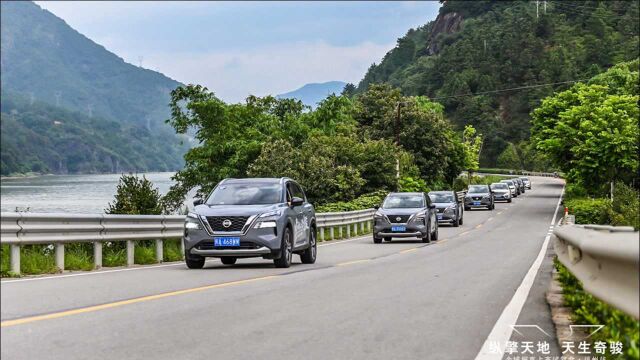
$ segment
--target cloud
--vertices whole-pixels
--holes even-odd
[[[289,43],[245,50],[233,50],[190,53],[158,53],[146,54],[144,59],[145,67],[161,72],[181,82],[205,85],[219,97],[225,101],[234,102],[242,101],[249,94],[261,96],[270,94],[274,95],[290,91],[307,83],[338,80],[356,83],[363,77],[368,67],[374,62],[378,62],[394,44],[377,44],[370,42],[365,42],[352,46],[335,46],[322,41]]]

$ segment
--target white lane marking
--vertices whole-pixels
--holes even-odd
[[[0,281],[0,285],[11,283],[21,282],[64,278],[81,276],[98,275],[119,272],[129,271],[144,270],[185,265],[183,261],[173,262],[175,263],[156,265],[150,265],[137,267],[105,270],[91,271],[68,274],[47,276],[25,278],[10,280],[4,280]],[[354,241],[365,239],[367,236],[360,236],[352,239],[339,241],[332,241],[331,243],[323,244],[319,244],[318,247],[333,245],[337,245]],[[207,263],[217,261],[217,259],[207,260]]]
[[[522,282],[496,322],[492,330],[486,339],[475,360],[501,360],[503,357],[503,352],[506,342],[510,340],[513,330],[512,326],[517,323],[518,318],[532,286],[536,276],[543,261],[551,235],[547,234],[537,257],[525,276]],[[551,223],[554,224],[562,198],[564,191],[564,186],[563,186]],[[501,351],[495,351],[496,348]]]

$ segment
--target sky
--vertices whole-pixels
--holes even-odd
[[[372,63],[378,63],[387,51],[394,47],[397,39],[410,29],[423,25],[437,16],[439,2],[216,2],[77,2],[36,1],[36,3],[64,20],[73,28],[128,62],[161,72],[179,82],[205,85],[224,101],[240,102],[250,94],[261,96],[288,92],[308,83],[338,80],[357,84]]]

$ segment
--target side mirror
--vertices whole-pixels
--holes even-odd
[[[200,205],[204,203],[204,200],[201,198],[197,198],[193,200],[194,207],[195,206],[196,206]]]
[[[436,205],[434,204],[430,204],[429,207],[431,209],[435,209],[436,207]]]
[[[377,210],[381,207],[378,205],[374,205],[373,208]]]
[[[303,199],[299,197],[293,197],[291,200],[291,206],[293,207],[300,206],[304,204],[304,199]]]

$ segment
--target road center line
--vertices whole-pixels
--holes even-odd
[[[409,248],[411,249],[406,249],[399,252],[401,254],[408,253],[410,252],[417,251],[417,248]]]
[[[276,278],[277,275],[266,276],[216,284],[162,293],[125,300],[98,305],[41,315],[3,321],[0,324],[2,328],[28,323],[86,313],[132,304],[154,300],[170,297],[207,290],[249,283]]]
[[[370,261],[370,259],[360,259],[362,260],[357,260],[340,263],[339,263],[334,266],[347,266],[349,265],[361,263]]]
[[[543,261],[551,235],[547,234],[537,257],[523,279],[522,282],[496,322],[494,326],[474,360],[501,360],[503,357],[503,351],[507,341],[510,339],[513,331],[512,325],[516,324],[521,311],[527,298],[536,276]],[[564,191],[564,186],[563,186],[551,223],[555,223],[555,221]],[[501,351],[492,351],[492,345],[498,347]]]

